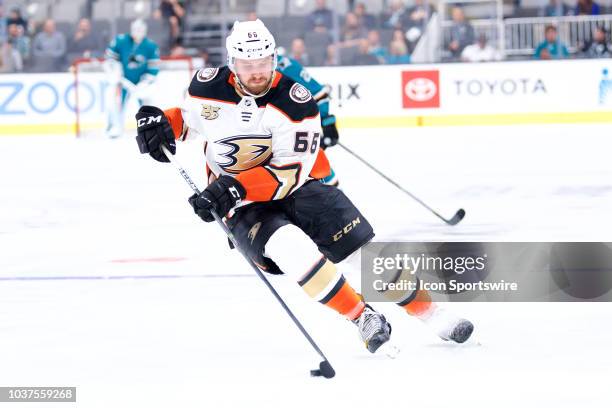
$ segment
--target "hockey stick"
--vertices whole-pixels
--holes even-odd
[[[344,145],[338,141],[337,145],[341,147],[372,170],[396,187],[401,191],[408,195],[431,212],[439,218],[449,225],[456,225],[463,219],[466,214],[465,210],[461,208],[457,211],[451,219],[446,219],[420,199],[405,189],[380,171],[361,157]]]
[[[233,234],[215,211],[210,211],[217,223],[223,230],[234,246],[242,255],[247,262],[272,293],[279,303],[311,345],[323,360],[319,363],[319,368],[310,371],[311,376],[322,376],[329,379],[335,376],[335,371],[322,351],[315,342],[274,288],[248,255],[244,252],[238,244]],[[161,146],[163,152],[195,193],[200,195],[200,191],[186,171],[164,145]]]

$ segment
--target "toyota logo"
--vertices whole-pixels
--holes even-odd
[[[411,99],[418,102],[422,102],[427,101],[431,99],[436,95],[437,91],[437,87],[434,81],[427,78],[414,78],[406,83],[404,90],[405,94]]]

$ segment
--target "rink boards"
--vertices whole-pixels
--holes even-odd
[[[593,123],[612,122],[612,59],[591,60],[502,62],[481,64],[450,64],[311,68],[310,72],[317,81],[330,85],[332,92],[332,111],[338,117],[340,127],[349,128],[410,127],[421,126],[490,125],[555,123]],[[0,119],[2,123],[0,135],[29,134],[73,134],[76,121],[75,76],[70,73],[24,74],[4,75],[0,77]],[[79,110],[84,128],[104,127],[108,84],[103,73],[83,74],[79,81]],[[183,97],[188,83],[184,72],[169,71],[161,72],[158,80],[155,104],[165,108],[178,105]],[[131,121],[135,108],[133,104],[126,113],[126,121]]]

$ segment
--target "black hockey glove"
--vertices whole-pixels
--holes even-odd
[[[330,115],[322,119],[323,137],[321,141],[321,146],[324,150],[328,147],[336,145],[338,143],[339,135],[336,126],[336,119],[334,115]]]
[[[152,158],[160,162],[169,162],[169,160],[162,151],[160,146],[163,144],[169,149],[172,154],[176,154],[176,146],[174,134],[170,124],[163,111],[157,107],[145,105],[141,107],[135,116],[137,121],[137,133],[136,140],[141,153],[149,153]]]
[[[242,201],[246,196],[246,190],[237,180],[230,176],[222,175],[217,180],[212,183],[202,192],[199,195],[195,194],[189,198],[189,202],[194,209],[194,211],[200,218],[206,222],[213,222],[214,218],[211,212],[213,209],[221,218],[226,214],[236,205]]]

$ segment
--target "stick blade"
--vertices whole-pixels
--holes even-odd
[[[449,225],[455,225],[459,223],[465,216],[466,214],[465,210],[461,208],[456,213],[450,220],[446,220]]]
[[[327,360],[325,360],[320,363],[319,368],[318,370],[312,370],[311,372],[311,376],[322,376],[328,379],[333,378],[335,375],[335,371],[331,365]]]

